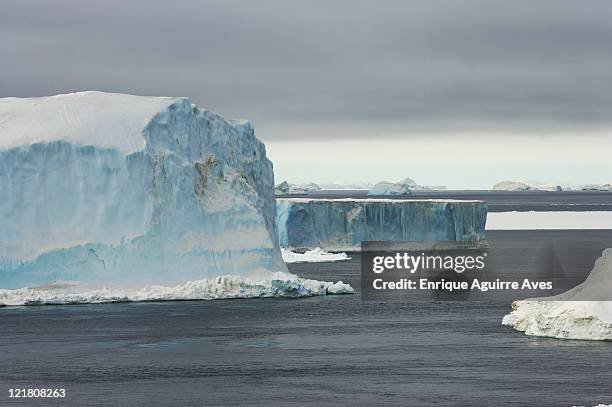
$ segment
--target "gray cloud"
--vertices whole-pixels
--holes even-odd
[[[249,117],[260,130],[263,140],[292,139],[294,128],[314,123],[340,127],[347,123],[370,128],[395,126],[397,134],[409,137],[422,131],[521,130],[537,131],[609,127],[612,121],[612,23],[612,3],[606,0],[595,0],[585,4],[565,0],[543,1],[452,0],[442,1],[267,1],[108,1],[95,3],[78,1],[20,1],[0,0],[0,96],[34,96],[90,89],[150,95],[187,95],[195,102],[230,117]],[[309,137],[349,137],[344,133],[326,132]],[[368,136],[368,130],[353,136]]]

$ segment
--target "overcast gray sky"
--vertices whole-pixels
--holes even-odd
[[[278,177],[296,181],[367,180],[412,176],[422,183],[483,186],[499,178],[529,178],[579,182],[612,182],[612,167],[605,161],[597,162],[602,147],[610,151],[612,115],[612,2],[606,0],[582,2],[558,0],[502,1],[489,0],[423,1],[144,1],[18,1],[0,0],[0,96],[38,96],[81,90],[98,90],[148,95],[188,96],[195,102],[227,117],[246,117],[254,123],[258,136],[267,143]],[[532,161],[521,161],[524,150],[533,154]],[[430,151],[427,159],[418,151]],[[307,159],[318,163],[311,169]]]

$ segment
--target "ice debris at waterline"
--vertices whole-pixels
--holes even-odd
[[[288,249],[281,248],[282,258],[287,263],[296,263],[307,262],[311,263],[322,262],[329,262],[344,261],[352,259],[345,253],[330,253],[318,247],[317,248],[303,252],[305,253],[294,252]]]
[[[107,286],[97,286],[74,282],[55,283],[35,288],[0,289],[0,304],[12,306],[23,305],[38,305],[122,302],[192,300],[234,299],[245,298],[294,298],[327,295],[353,294],[355,290],[349,285],[341,282],[332,283],[300,278],[288,273],[276,272],[263,277],[253,278],[234,276],[219,276],[214,278],[191,281],[184,284],[173,286],[154,285],[141,288],[123,288]]]
[[[502,323],[530,335],[569,339],[596,340],[612,340],[612,249],[608,248],[603,253],[596,261],[593,269],[585,281],[581,284],[564,293],[555,296],[515,301],[512,305],[513,311],[504,317]]]
[[[391,241],[446,241],[466,243],[473,243],[484,239],[487,210],[486,202],[477,201],[439,200],[377,199],[327,199],[279,198],[276,202],[277,211],[276,216],[281,246],[303,249],[311,249],[320,247],[326,250],[341,251],[359,250],[361,241],[366,240]]]
[[[274,185],[272,164],[266,157],[265,145],[257,139],[249,122],[230,120],[194,105],[187,98],[145,97],[95,92],[78,93],[38,98],[0,98],[0,288],[32,287],[63,281],[109,284],[175,284],[227,275],[245,275],[259,268],[274,271],[286,271],[279,248],[274,216]],[[258,292],[255,284],[248,292]]]

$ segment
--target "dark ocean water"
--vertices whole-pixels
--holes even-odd
[[[499,324],[511,305],[504,299],[484,301],[448,301],[362,302],[358,293],[350,296],[333,296],[298,299],[272,299],[0,308],[0,405],[137,406],[266,405],[549,406],[595,405],[603,402],[612,403],[612,343],[572,341],[530,337]],[[500,250],[516,250],[515,243],[520,240],[541,256],[547,256],[550,240],[585,241],[573,251],[568,245],[563,254],[572,260],[573,274],[586,276],[597,253],[612,240],[612,231],[553,231],[549,232],[490,232],[489,241]],[[359,255],[349,262],[293,265],[290,269],[301,276],[327,280],[343,280],[359,290]],[[62,400],[8,399],[9,388],[67,388],[67,397]]]

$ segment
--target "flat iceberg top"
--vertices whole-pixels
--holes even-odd
[[[446,199],[411,199],[375,198],[332,198],[328,199],[324,198],[276,198],[277,200],[284,201],[289,201],[298,203],[321,202],[370,202],[374,203],[379,202],[413,202],[417,203],[428,202],[440,203],[469,202],[476,202],[480,203],[485,202],[480,200],[468,200]]]
[[[89,91],[47,97],[27,98],[0,98],[0,151],[35,144],[62,140],[82,145],[88,145],[119,150],[125,154],[130,154],[144,149],[146,142],[142,132],[156,114],[165,110],[172,104],[186,98],[156,97],[148,97]]]

